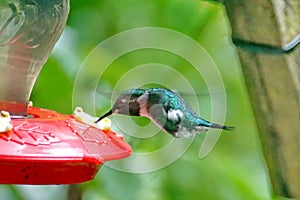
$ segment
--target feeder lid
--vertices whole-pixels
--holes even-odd
[[[28,106],[28,113],[32,118],[11,119],[12,130],[0,133],[0,183],[5,184],[70,184],[83,182],[93,179],[101,165],[106,161],[128,157],[131,153],[131,147],[125,142],[122,137],[113,132],[107,127],[103,130],[78,120],[74,115],[68,115],[60,114],[54,111]]]

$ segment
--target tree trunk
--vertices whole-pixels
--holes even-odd
[[[231,24],[233,41],[236,43],[243,71],[251,102],[254,112],[269,173],[274,195],[278,196],[289,197],[300,199],[300,87],[300,47],[299,42],[300,38],[300,0],[225,0],[224,2],[229,18]]]

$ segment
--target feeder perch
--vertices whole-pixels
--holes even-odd
[[[65,25],[69,10],[69,0],[35,1],[7,0],[0,3],[0,121],[0,184],[72,184],[92,180],[102,164],[106,161],[124,158],[131,154],[131,147],[124,141],[122,136],[118,135],[110,130],[110,123],[109,118],[99,124],[92,123],[94,118],[85,113],[79,108],[75,109],[74,114],[68,115],[58,113],[50,110],[34,107],[28,103],[32,88],[41,69],[58,39]]]

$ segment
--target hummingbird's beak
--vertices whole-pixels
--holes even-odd
[[[109,111],[97,119],[95,122],[96,123],[100,121],[104,118],[113,114],[112,110]]]

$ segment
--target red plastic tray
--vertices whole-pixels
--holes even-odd
[[[123,139],[111,131],[103,131],[78,121],[71,115],[65,115],[49,110],[32,107],[28,107],[28,114],[34,116],[33,118],[17,119],[12,119],[13,130],[5,133],[0,133],[0,183],[5,184],[70,184],[84,182],[93,179],[98,170],[105,161],[113,160],[128,157],[131,153],[131,148]]]

